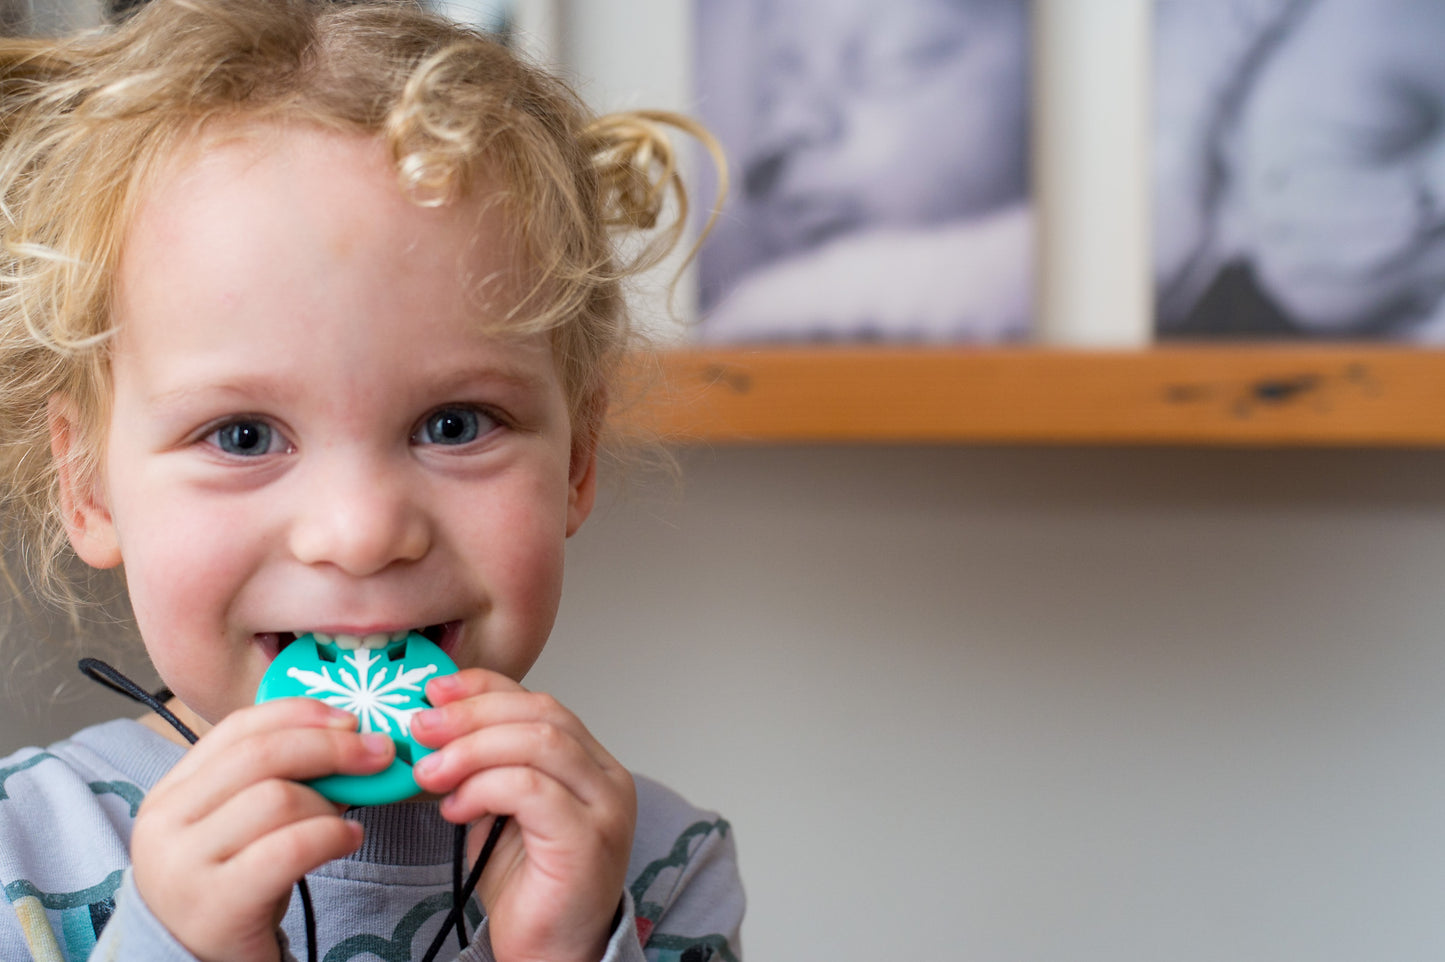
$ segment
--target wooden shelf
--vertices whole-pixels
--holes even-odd
[[[1445,351],[1375,346],[1215,346],[1181,345],[1134,351],[1091,351],[1033,348],[798,348],[679,350],[660,354],[661,384],[627,419],[671,443],[875,443],[898,442],[1015,444],[1424,447],[1445,445]]]

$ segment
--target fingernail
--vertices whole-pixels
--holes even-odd
[[[380,756],[390,753],[393,747],[391,737],[378,732],[368,732],[361,735],[364,748],[368,754]]]
[[[414,774],[424,776],[434,772],[438,769],[441,763],[435,754],[429,754],[419,759],[414,763],[413,768]]]
[[[442,713],[437,709],[425,709],[414,714],[411,719],[411,724],[413,728],[420,727],[425,729],[435,727],[441,722]]]

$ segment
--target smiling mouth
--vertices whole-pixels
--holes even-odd
[[[329,634],[318,632],[271,632],[256,634],[256,641],[268,658],[273,659],[284,649],[303,635],[312,634],[319,643],[334,644],[342,650],[381,649],[414,633],[422,636],[450,655],[462,622],[454,621],[394,632],[380,632],[365,634]]]

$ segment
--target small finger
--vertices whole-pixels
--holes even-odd
[[[356,731],[359,720],[353,715],[315,699],[298,697],[281,699],[241,709],[227,716],[190,748],[167,776],[180,781],[216,756],[230,751],[232,746],[253,735],[265,731],[304,728],[321,728],[342,731]]]
[[[412,771],[419,786],[435,795],[451,792],[465,778],[481,770],[503,767],[530,767],[548,775],[585,803],[590,803],[609,790],[609,774],[571,733],[546,722],[518,722],[490,726],[466,733],[448,742],[440,749],[417,761]]]
[[[211,849],[208,855],[217,862],[227,861],[256,840],[285,826],[321,816],[339,814],[334,805],[313,789],[299,782],[283,779],[270,779],[249,786],[235,795],[191,829],[190,836],[195,839],[203,829]]]
[[[299,879],[327,862],[349,855],[360,846],[363,836],[361,824],[332,814],[326,814],[286,825],[255,840],[234,855],[225,865],[224,873],[231,881],[224,891],[246,891],[262,902],[284,896]]]
[[[546,724],[569,734],[601,766],[613,761],[612,757],[575,715],[548,693],[518,690],[465,698],[419,712],[411,718],[411,733],[421,744],[434,748],[441,748],[462,735],[485,728],[505,724],[528,723]]]
[[[370,774],[382,770],[391,763],[396,748],[390,738],[382,734],[314,728],[260,731],[230,745],[227,752],[215,755],[202,767],[196,769],[183,783],[184,791],[175,791],[171,801],[176,815],[189,821],[199,820],[250,785],[269,779],[308,780],[331,774]]]
[[[463,698],[498,692],[519,692],[525,690],[519,683],[500,673],[478,668],[467,668],[454,673],[431,679],[425,688],[428,701],[437,706],[445,705]]]
[[[589,819],[588,807],[562,785],[544,774],[523,766],[490,769],[472,774],[441,800],[439,810],[442,817],[455,824],[467,824],[492,815],[504,814],[515,818],[528,835],[555,841],[576,835]]]

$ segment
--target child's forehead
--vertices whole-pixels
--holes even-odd
[[[213,126],[177,144],[138,185],[121,254],[121,276],[157,262],[131,255],[135,248],[159,241],[174,245],[190,241],[211,244],[224,240],[228,249],[246,249],[248,239],[299,231],[309,243],[358,249],[384,235],[386,251],[400,263],[412,258],[418,248],[443,246],[459,270],[492,287],[505,280],[495,268],[504,263],[503,275],[519,277],[526,270],[519,233],[502,191],[482,178],[472,177],[473,189],[461,197],[436,205],[421,204],[403,188],[391,149],[381,136],[331,130],[309,125],[250,122]],[[480,277],[473,262],[479,256],[494,266]]]
[[[307,189],[334,192],[344,188],[356,192],[372,205],[411,203],[401,189],[396,163],[382,135],[326,129],[312,124],[237,120],[210,123],[200,130],[177,141],[161,159],[150,176],[143,179],[140,191],[142,203],[178,185],[202,193],[227,194],[237,184],[266,177],[274,187],[293,181]]]
[[[133,304],[185,295],[215,318],[238,316],[261,305],[303,314],[325,303],[351,303],[361,310],[372,300],[394,298],[393,291],[427,284],[432,306],[474,318],[479,331],[495,335],[507,331],[529,274],[504,206],[479,193],[436,207],[418,206],[402,190],[390,153],[382,139],[309,127],[253,126],[212,132],[179,146],[142,189],[122,248],[117,281],[116,322],[122,326],[135,315]]]

